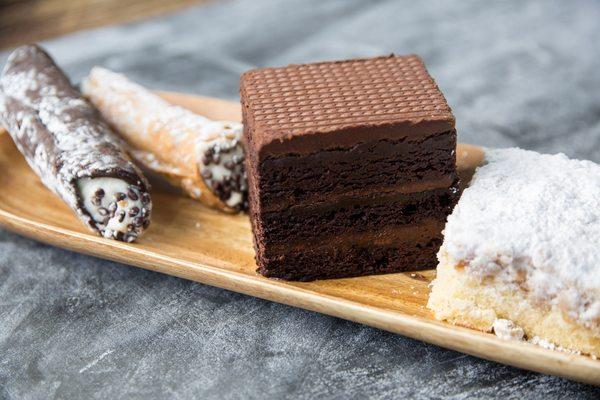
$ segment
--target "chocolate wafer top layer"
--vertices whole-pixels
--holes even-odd
[[[410,136],[421,136],[453,130],[455,119],[445,99],[418,55],[377,57],[377,58],[295,65],[279,68],[264,68],[245,72],[241,79],[241,93],[245,124],[252,133],[252,146],[254,151],[273,153],[301,153],[382,138],[392,139]]]

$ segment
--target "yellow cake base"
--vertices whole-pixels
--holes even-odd
[[[432,290],[427,307],[433,310],[436,319],[447,321],[454,324],[491,333],[495,319],[508,319],[522,328],[528,338],[538,337],[563,348],[589,355],[600,356],[600,335],[592,330],[565,318],[561,310],[549,304],[540,304],[530,299],[526,291],[516,285],[510,285],[490,279],[482,281],[469,275],[460,264],[441,254],[436,279],[432,285]]]

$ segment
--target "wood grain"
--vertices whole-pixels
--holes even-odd
[[[159,15],[195,4],[204,3],[210,0],[59,0],[0,0],[0,48],[10,47],[41,40],[84,29],[133,21],[142,18]]]
[[[430,282],[436,274],[433,270],[416,273],[406,273],[302,283],[266,279],[256,273],[248,218],[244,215],[231,216],[205,208],[192,200],[162,189],[153,190],[154,205],[153,222],[147,234],[133,245],[104,239],[89,232],[60,200],[49,194],[14,147],[8,135],[0,134],[0,217],[0,223],[8,229],[49,244],[183,278],[373,326],[476,356],[523,368],[595,384],[600,384],[600,362],[587,357],[547,350],[530,344],[502,340],[491,335],[435,321],[426,306]],[[214,99],[165,93],[164,98],[216,119],[239,119],[239,104]],[[460,144],[457,150],[459,171],[466,180],[483,158],[481,148]]]

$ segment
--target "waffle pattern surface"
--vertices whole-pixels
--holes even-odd
[[[329,131],[365,125],[371,126],[405,122],[417,124],[422,121],[455,121],[450,108],[419,56],[395,56],[377,57],[377,58],[295,65],[278,68],[265,68],[246,72],[242,78],[242,93],[253,120],[254,129],[262,132],[300,135],[305,133],[317,131]]]

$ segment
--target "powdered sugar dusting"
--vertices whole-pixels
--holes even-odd
[[[24,46],[17,49],[8,60],[0,81],[4,99],[0,108],[0,116],[17,146],[45,185],[60,196],[89,226],[98,231],[103,230],[91,216],[81,200],[77,183],[78,179],[118,175],[119,179],[146,191],[147,184],[141,173],[129,160],[121,148],[121,143],[91,105],[81,97],[78,91],[72,87],[68,79],[53,62],[48,55],[36,46]]]
[[[464,192],[458,204],[448,219],[442,251],[447,253],[452,259],[464,262],[468,273],[482,278],[493,277],[525,287],[535,299],[556,305],[572,319],[591,329],[600,330],[600,166],[589,161],[570,160],[564,154],[548,155],[514,148],[486,151],[486,164],[478,169],[469,187]]]
[[[145,88],[131,81],[123,75],[95,66],[82,84],[83,92],[113,126],[123,135],[133,148],[132,154],[141,156],[140,160],[148,167],[162,173],[178,176],[182,187],[193,197],[202,200],[205,192],[211,193],[227,208],[235,210],[245,208],[247,196],[247,186],[243,163],[244,154],[241,139],[243,131],[241,123],[230,121],[214,121],[168,102]]]
[[[206,127],[211,121],[207,118],[193,113],[186,109],[170,104],[158,96],[152,95],[144,88],[128,79],[124,76],[99,67],[94,67],[90,73],[90,77],[82,82],[82,90],[106,116],[109,115],[111,123],[122,133],[134,132],[142,138],[138,140],[153,140],[155,132],[160,132],[170,136],[169,141],[174,147],[183,163],[194,164],[194,153],[189,151],[190,136],[195,143],[197,136],[203,133]],[[145,134],[149,138],[143,138]]]
[[[530,343],[539,346],[546,349],[558,351],[577,355],[581,355],[581,351],[568,349],[551,342],[545,339],[541,338],[537,336],[535,336],[527,341]]]

